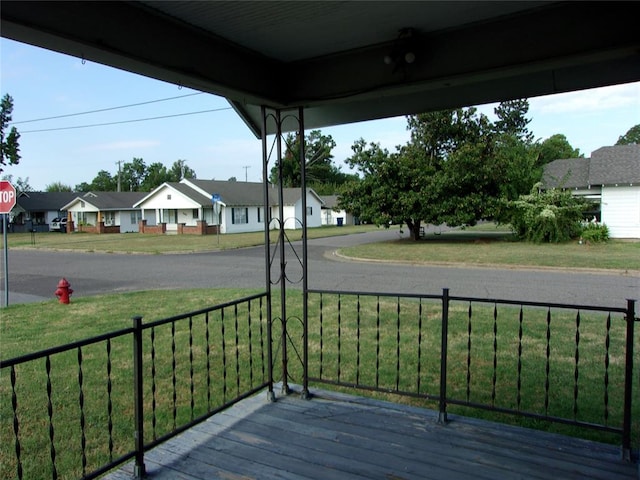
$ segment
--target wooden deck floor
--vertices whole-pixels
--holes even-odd
[[[266,401],[266,392],[248,399],[147,453],[144,459],[148,474],[151,479],[339,479],[370,479],[393,480],[426,479],[638,479],[638,466],[621,461],[618,447],[461,417],[451,416],[447,426],[436,424],[436,412],[324,391],[314,391],[312,400],[301,400],[298,395],[280,396],[274,404]],[[132,464],[107,476],[109,480],[131,479]]]

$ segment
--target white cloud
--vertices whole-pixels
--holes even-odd
[[[530,102],[532,109],[544,114],[554,114],[583,112],[594,112],[630,106],[634,104],[639,104],[640,100],[640,84],[634,83],[567,93],[531,99]]]

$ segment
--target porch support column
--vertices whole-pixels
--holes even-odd
[[[285,222],[284,213],[283,174],[283,164],[282,135],[283,137],[281,111],[277,109],[275,113],[277,126],[276,140],[276,144],[278,175],[278,195],[279,227],[279,241],[278,239],[279,251],[280,269],[279,273],[281,312],[282,334],[281,338],[282,364],[282,392],[286,394],[290,393],[288,382],[288,378],[287,329],[286,286]]]
[[[301,349],[295,351],[302,351],[302,398],[308,398],[308,314],[307,229],[306,166],[304,136],[304,123],[303,108],[286,110],[262,108],[262,133],[264,200],[265,213],[270,211],[270,194],[274,189],[267,183],[271,172],[268,163],[270,154],[275,150],[277,180],[278,218],[273,220],[278,227],[278,240],[272,255],[271,249],[270,234],[271,217],[265,220],[265,260],[269,326],[268,336],[270,348],[269,355],[270,380],[273,381],[273,362],[271,346],[273,318],[271,285],[280,285],[280,317],[281,327],[280,352],[282,356],[282,393],[286,394],[290,393],[289,382],[289,360],[300,358],[295,356],[290,359],[288,355],[290,336],[288,332],[288,320],[302,321],[303,335]],[[301,173],[300,182],[302,218],[289,219],[297,226],[299,221],[302,228],[302,255],[295,254],[296,260],[300,262],[302,273],[303,303],[303,319],[296,316],[288,318],[287,311],[287,297],[286,284],[293,281],[287,278],[286,245],[293,247],[285,232],[285,219],[283,173],[283,159],[285,152],[292,146],[283,144],[285,130],[296,133],[299,140],[299,153]],[[266,134],[270,130],[275,136],[273,146],[267,147]],[[279,268],[276,267],[276,250],[278,254]],[[267,122],[273,122],[273,128],[271,123],[267,129]],[[285,123],[289,126],[283,129]]]
[[[303,107],[299,107],[298,111],[299,121],[299,128],[298,132],[299,144],[299,152],[301,179],[302,217],[302,279],[303,301],[303,316],[302,320],[303,326],[303,343],[302,347],[303,353],[303,376],[302,380],[303,384],[302,398],[306,399],[309,397],[308,382],[308,296],[307,253],[307,205],[306,172],[305,143],[304,134],[304,114]]]
[[[264,237],[265,283],[265,287],[267,302],[267,353],[268,401],[275,401],[275,396],[273,388],[274,379],[273,376],[273,353],[272,330],[273,319],[272,310],[271,269],[270,248],[270,225],[271,217],[269,187],[269,155],[267,143],[267,116],[266,109],[263,105],[261,108],[262,124],[261,138],[262,146],[263,175],[263,202],[265,214],[264,225]],[[220,222],[219,224],[219,216],[216,220],[219,236]]]

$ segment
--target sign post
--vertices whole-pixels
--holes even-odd
[[[219,194],[212,194],[211,200],[213,205],[213,209],[216,221],[217,229],[216,228],[217,234],[217,243],[219,247],[219,240],[220,220],[219,222],[220,206],[221,198]]]
[[[3,180],[0,183],[0,213],[3,218],[3,233],[4,255],[4,288],[5,298],[4,307],[8,306],[9,302],[8,271],[8,250],[7,227],[7,217],[15,205],[16,203],[16,191],[12,184],[9,181]]]

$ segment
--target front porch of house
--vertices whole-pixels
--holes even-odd
[[[431,410],[323,390],[312,390],[311,400],[301,399],[298,393],[279,396],[275,402],[269,402],[265,391],[252,396],[145,454],[147,476],[152,479],[211,479],[215,478],[306,479],[379,479],[383,480],[464,479],[637,479],[637,465],[621,460],[619,448],[611,445],[454,415],[450,415],[446,425],[438,423],[438,412]],[[130,480],[135,470],[131,463],[104,477],[108,480]]]

